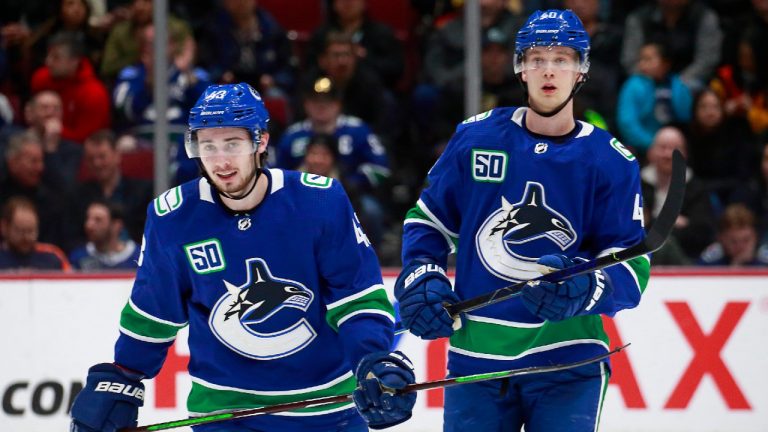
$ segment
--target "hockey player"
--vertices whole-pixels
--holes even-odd
[[[416,206],[407,214],[404,226],[402,258],[404,266],[395,287],[403,323],[415,335],[428,339],[450,336],[448,371],[454,376],[582,360],[608,351],[609,342],[599,315],[637,306],[648,279],[650,263],[647,256],[557,283],[528,284],[521,296],[467,313],[454,323],[442,303],[453,303],[561,268],[633,245],[644,237],[642,204],[638,165],[632,154],[606,132],[574,118],[572,97],[588,76],[590,40],[577,16],[571,10],[547,10],[534,12],[516,36],[515,70],[528,92],[528,107],[499,108],[472,117],[461,123],[441,156],[432,169]],[[445,392],[444,431],[520,431],[596,431],[610,369],[605,361],[566,371],[450,387]],[[444,270],[448,253],[457,252],[455,285],[453,290]]]
[[[192,416],[235,410],[353,392],[362,418],[352,403],[318,406],[287,413],[252,417],[195,427],[195,431],[365,431],[368,427],[383,428],[408,420],[416,397],[412,394],[400,396],[381,388],[400,388],[415,381],[409,360],[399,352],[389,352],[393,337],[393,311],[384,289],[377,260],[340,184],[325,177],[262,167],[269,136],[266,130],[268,115],[258,93],[247,84],[209,86],[191,110],[185,150],[200,162],[202,177],[161,194],[149,207],[138,271],[130,297],[122,312],[114,362],[94,365],[72,408],[72,431],[113,431],[136,425],[138,408],[143,405],[143,379],[156,376],[179,329],[189,326],[189,370],[193,384],[186,404]]]

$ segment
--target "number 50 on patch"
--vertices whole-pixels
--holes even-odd
[[[507,155],[505,151],[472,149],[472,168],[473,180],[481,182],[502,182],[505,176],[507,167]]]

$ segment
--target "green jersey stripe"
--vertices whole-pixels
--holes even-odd
[[[387,316],[394,323],[394,308],[387,295],[386,291],[382,285],[378,285],[374,289],[370,289],[363,295],[358,297],[354,296],[332,303],[333,307],[328,309],[326,316],[326,320],[331,327],[337,331],[340,324],[348,319],[354,314],[358,314],[365,310],[372,311],[376,311],[375,313]]]
[[[356,379],[350,372],[329,383],[315,387],[285,391],[268,391],[262,392],[215,385],[196,378],[192,376],[192,389],[188,397],[187,406],[190,412],[202,414],[208,414],[230,410],[258,408],[263,406],[279,404],[317,398],[351,393],[356,388]],[[349,402],[304,408],[293,411],[297,414],[301,413],[307,415],[325,414],[334,410],[343,409]]]
[[[503,324],[496,322],[480,321],[474,320],[472,316],[468,316],[464,322],[462,328],[450,338],[451,350],[473,357],[506,360],[512,360],[536,353],[555,349],[567,345],[587,343],[604,345],[607,350],[609,343],[608,337],[602,326],[602,321],[599,315],[576,316],[563,322],[544,322],[542,326],[530,327],[515,326],[511,322]],[[482,338],[472,337],[472,335],[483,334]]]
[[[647,255],[643,255],[622,263],[628,269],[635,279],[641,294],[645,292],[650,275],[650,261]]]
[[[405,225],[413,223],[420,223],[431,227],[444,236],[449,247],[451,253],[455,253],[458,246],[458,237],[451,236],[447,231],[443,229],[441,224],[435,222],[417,206],[415,206],[408,211],[403,224]]]
[[[441,230],[451,237],[459,239],[459,234],[450,230],[438,219],[421,199],[419,199],[416,204],[415,208],[418,208],[425,217],[433,222],[439,226]]]
[[[148,339],[145,341],[151,341],[164,342],[173,339],[181,328],[185,327],[187,324],[178,324],[156,318],[136,307],[130,299],[126,304],[122,311],[120,319],[120,328],[126,330],[125,333],[131,336],[137,335]],[[146,339],[137,338],[141,340]]]

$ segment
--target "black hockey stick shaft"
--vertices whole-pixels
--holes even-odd
[[[133,428],[121,429],[121,432],[145,432],[167,430],[177,428],[231,420],[239,418],[296,410],[296,409],[352,401],[352,393],[341,395],[325,397],[261,407],[175,421],[160,423]],[[603,360],[631,345],[627,344],[603,354],[579,361],[568,363],[545,366],[535,366],[496,372],[484,373],[411,384],[402,389],[397,393],[408,393],[425,390],[511,377],[516,376],[560,371],[575,368]]]
[[[626,249],[600,257],[594,260],[583,262],[570,267],[555,271],[530,280],[513,284],[479,296],[446,306],[446,310],[454,317],[461,313],[478,309],[519,295],[526,284],[533,281],[558,282],[574,276],[594,271],[626,261],[655,251],[662,247],[672,230],[676,220],[681,210],[684,198],[686,181],[686,166],[684,158],[679,151],[675,149],[673,157],[671,180],[666,199],[655,222],[642,241]]]

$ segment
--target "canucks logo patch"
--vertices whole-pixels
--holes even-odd
[[[300,179],[301,183],[306,186],[325,189],[330,188],[332,183],[332,179],[321,175],[312,174],[308,173],[302,173]]]
[[[530,248],[537,242],[552,242],[563,251],[576,242],[577,235],[569,220],[547,204],[544,186],[536,182],[527,182],[523,197],[517,202],[511,205],[505,197],[501,198],[501,206],[485,220],[478,231],[475,239],[479,258],[489,271],[500,278],[512,281],[525,280],[540,276],[539,267],[536,262],[540,254]],[[532,250],[531,256],[526,255],[525,250]],[[545,247],[538,250],[547,250]]]
[[[242,285],[237,286],[223,279],[223,283],[227,291],[217,302],[213,308],[209,317],[209,326],[213,334],[226,346],[239,354],[252,359],[267,360],[288,356],[301,350],[316,338],[317,334],[303,315],[308,309],[314,298],[313,292],[297,281],[279,278],[272,275],[266,262],[259,258],[251,258],[246,261],[247,279]],[[297,314],[289,313],[291,309],[296,310]]]
[[[462,122],[462,124],[468,124],[484,120],[490,117],[491,115],[493,110],[490,110],[485,112],[469,117]]]
[[[158,216],[164,216],[180,207],[183,201],[183,197],[181,191],[181,186],[178,186],[164,192],[154,200],[154,205],[155,211]]]
[[[630,161],[632,161],[636,159],[632,152],[627,149],[622,143],[615,138],[610,139],[610,145],[620,154],[625,158]]]

